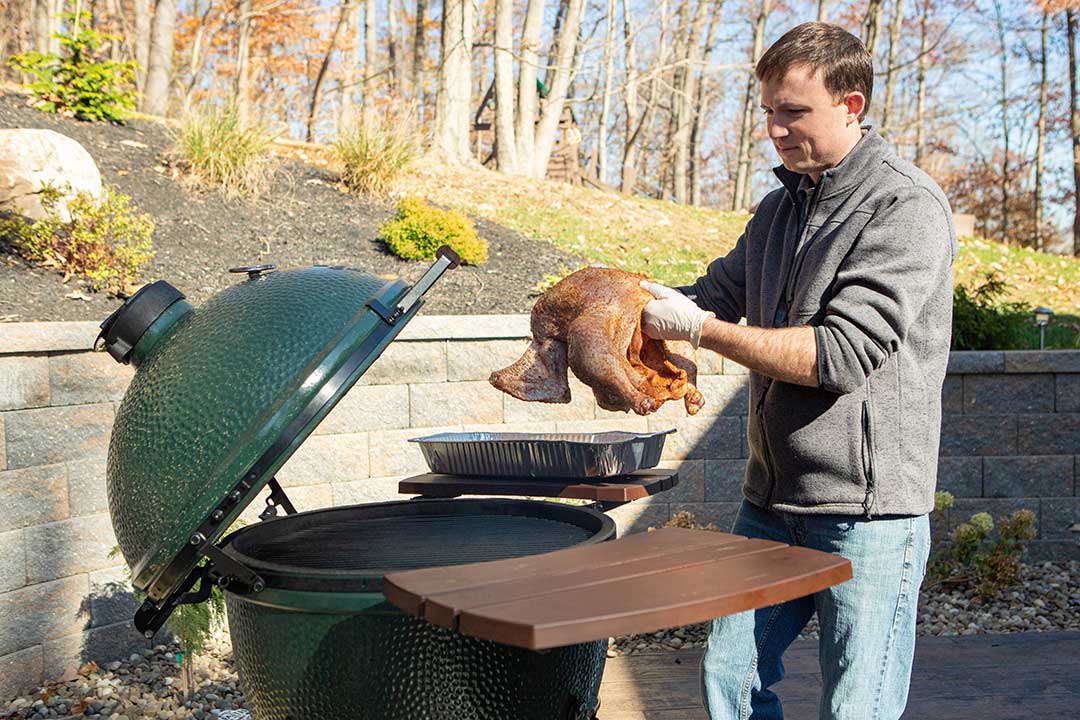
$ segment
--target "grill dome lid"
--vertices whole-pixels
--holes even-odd
[[[424,294],[445,270],[458,264],[457,255],[442,247],[433,266],[414,286],[382,279],[354,268],[321,266],[276,272],[269,266],[237,269],[250,276],[194,309],[170,286],[159,282],[142,289],[103,323],[99,341],[119,362],[129,362],[138,368],[116,413],[108,454],[107,487],[112,525],[135,584],[157,608],[190,589],[200,560],[216,550],[214,542],[417,312]]]

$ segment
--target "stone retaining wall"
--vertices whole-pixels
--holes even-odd
[[[121,656],[146,643],[129,624],[136,603],[126,588],[126,567],[109,553],[116,544],[108,514],[103,470],[113,416],[133,371],[92,350],[96,323],[0,323],[0,494],[6,509],[0,516],[0,700],[89,659],[105,660]],[[689,419],[678,402],[647,418],[600,410],[585,387],[572,381],[573,401],[567,405],[525,404],[491,389],[486,380],[490,371],[514,360],[527,344],[527,316],[417,317],[277,475],[299,509],[396,499],[398,479],[427,469],[409,438],[446,430],[509,430],[553,432],[678,429],[665,444],[664,464],[679,467],[681,484],[671,491],[611,511],[623,533],[662,523],[675,512],[688,510],[700,521],[727,528],[737,508],[746,448],[747,377],[744,369],[711,353],[702,353],[700,387],[708,402],[701,414]],[[1067,528],[1080,520],[1080,351],[954,353],[945,387],[939,486],[957,495],[955,519],[985,509],[998,515],[1023,506],[1036,511],[1040,536],[1031,549],[1034,557],[1077,557]],[[247,515],[252,519],[262,503],[256,501]]]

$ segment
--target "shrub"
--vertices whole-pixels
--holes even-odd
[[[264,191],[272,175],[273,165],[269,149],[275,136],[262,124],[243,124],[235,107],[231,106],[212,106],[189,113],[183,118],[179,132],[173,136],[174,145],[170,159],[196,184],[219,187],[226,197],[257,196]]]
[[[57,207],[62,194],[58,189],[47,186],[41,190],[42,203],[47,214],[45,218],[31,223],[17,215],[0,220],[0,238],[12,245],[16,252],[29,261],[56,268],[68,275],[80,275],[89,279],[94,288],[122,292],[134,284],[138,271],[152,257],[151,244],[154,222],[148,214],[139,214],[130,207],[131,197],[106,187],[99,203],[87,192],[79,192],[66,204],[71,219],[68,223],[61,219]]]
[[[401,119],[373,129],[366,129],[360,126],[348,130],[340,135],[333,147],[342,166],[341,181],[351,191],[366,194],[381,195],[387,192],[404,167],[417,156],[419,149],[415,130],[410,122]]]
[[[55,35],[67,52],[66,56],[34,51],[12,56],[7,63],[13,68],[30,75],[35,79],[27,86],[37,99],[35,106],[46,112],[66,114],[84,120],[124,123],[127,111],[134,109],[135,103],[134,79],[136,63],[132,61],[122,62],[98,58],[101,46],[107,42],[120,42],[120,37],[97,32],[90,27],[90,12],[62,13],[69,31]]]
[[[473,221],[460,212],[440,209],[427,204],[419,198],[406,197],[399,203],[397,216],[381,226],[380,233],[392,253],[404,259],[421,260],[434,259],[436,250],[442,245],[448,245],[468,264],[482,264],[488,260],[488,245],[486,240],[478,237]]]
[[[1000,591],[1016,584],[1020,578],[1020,565],[1026,542],[1035,537],[1035,515],[1030,509],[1019,509],[1007,518],[999,518],[997,539],[989,540],[994,528],[994,521],[988,513],[976,513],[966,522],[959,524],[949,535],[949,541],[936,549],[928,565],[927,582],[930,587],[941,583],[972,586],[979,597],[986,599],[994,597]],[[940,491],[935,497],[935,515],[940,516],[954,504],[952,494]]]
[[[1024,302],[1005,302],[1000,299],[1008,290],[1007,284],[988,272],[981,283],[972,292],[958,284],[954,289],[954,299],[952,345],[953,350],[1021,349],[1027,347],[1030,330],[1032,309]]]

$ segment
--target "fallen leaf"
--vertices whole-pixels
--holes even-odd
[[[129,140],[120,140],[119,144],[135,148],[146,148],[149,146],[140,142]]]
[[[85,676],[89,675],[97,671],[99,667],[95,661],[89,661],[83,665],[79,668],[78,673]]]
[[[78,291],[74,291],[64,296],[64,297],[68,299],[81,300],[86,301],[90,301],[92,298]]]

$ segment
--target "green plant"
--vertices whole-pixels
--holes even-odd
[[[952,350],[1020,349],[1028,347],[1031,321],[1031,308],[1025,303],[1003,301],[1003,297],[1008,291],[1008,285],[991,273],[987,273],[980,284],[970,291],[962,285],[957,285],[954,290]]]
[[[37,98],[36,107],[46,112],[68,114],[83,120],[124,123],[127,111],[132,110],[135,104],[134,78],[136,65],[134,61],[121,62],[98,58],[101,46],[109,42],[120,42],[120,37],[97,32],[90,26],[90,12],[81,11],[61,15],[68,29],[66,33],[56,33],[61,45],[67,52],[61,55],[33,51],[12,56],[8,61],[9,66],[34,77],[28,88]]]
[[[465,263],[477,265],[486,262],[488,257],[488,245],[486,240],[478,237],[473,221],[458,211],[444,210],[427,204],[421,199],[414,197],[406,197],[399,202],[397,216],[380,226],[380,234],[392,253],[405,259],[420,260],[429,260],[434,258],[436,250],[444,244],[452,248]]]
[[[359,126],[350,129],[341,134],[333,146],[342,167],[340,177],[343,184],[351,191],[365,194],[380,195],[385,194],[406,165],[418,155],[419,145],[413,124],[399,117],[400,122],[390,122],[369,130]]]
[[[174,145],[170,159],[196,184],[218,186],[227,197],[257,196],[264,191],[273,173],[273,166],[270,148],[275,136],[263,124],[243,124],[235,107],[228,105],[202,108],[184,115],[178,132],[173,134]]]
[[[1010,516],[999,518],[996,538],[990,539],[994,529],[994,521],[988,512],[975,513],[968,521],[958,524],[949,535],[949,542],[939,543],[928,564],[926,580],[928,587],[940,584],[972,585],[980,598],[992,598],[1000,591],[1016,584],[1020,577],[1020,565],[1026,543],[1035,537],[1035,514],[1029,509],[1019,509]],[[940,520],[953,505],[953,496],[947,492],[937,492],[935,499],[935,519]]]
[[[64,220],[60,214],[59,203],[63,193],[55,187],[43,186],[40,195],[46,218],[30,222],[20,216],[10,216],[0,220],[0,239],[11,245],[19,255],[29,261],[61,270],[66,276],[79,275],[86,277],[95,289],[106,289],[112,292],[122,292],[134,284],[138,271],[152,256],[152,234],[155,226],[150,215],[137,213],[131,206],[131,198],[106,186],[99,201],[83,190],[66,202],[70,220]]]

